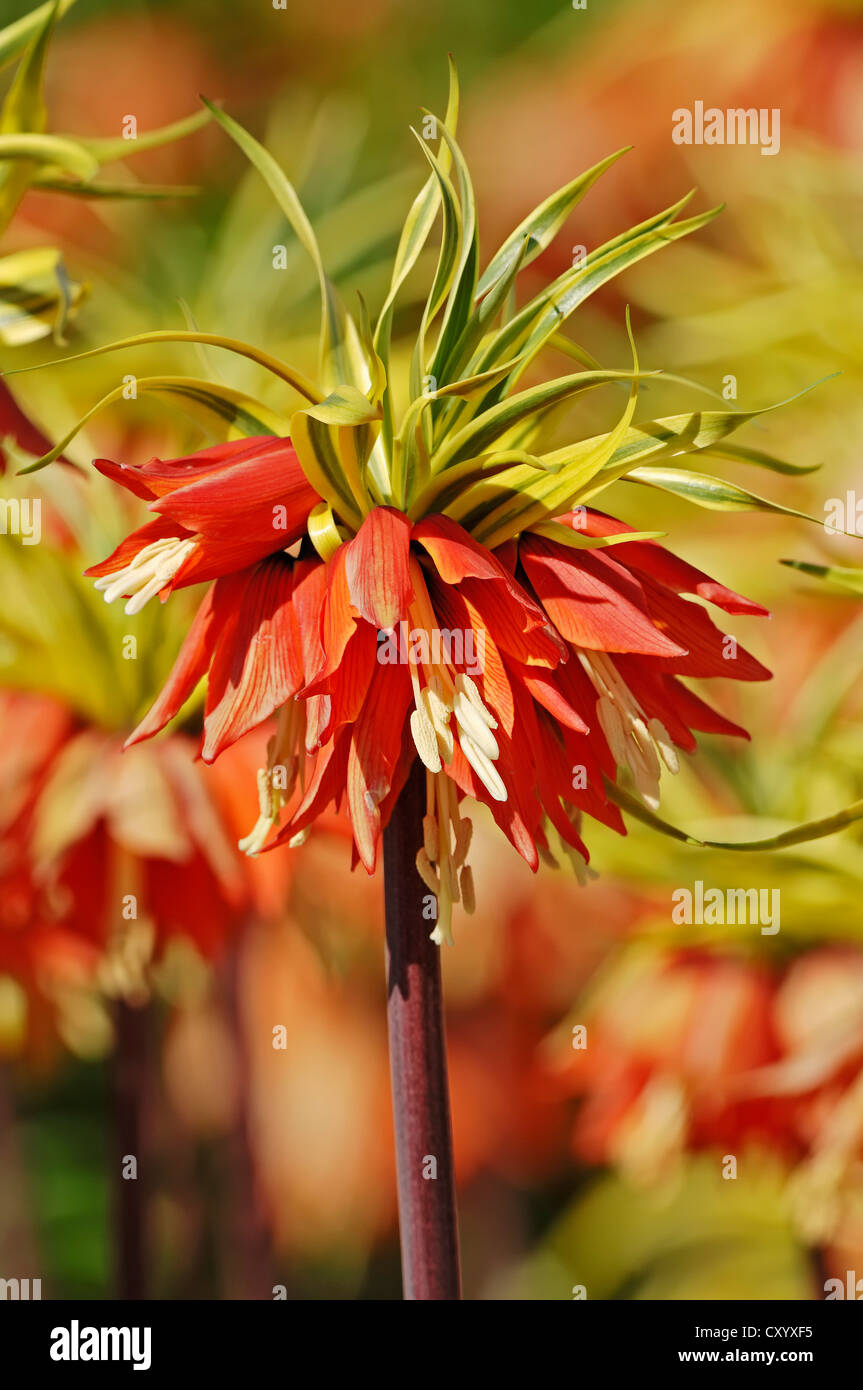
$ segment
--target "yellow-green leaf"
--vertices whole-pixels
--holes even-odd
[[[131,400],[145,394],[165,396],[178,403],[197,420],[213,417],[246,435],[288,435],[287,421],[275,411],[232,388],[188,377],[155,376],[136,379],[134,385],[135,395]],[[128,384],[122,384],[105,395],[79,419],[50,452],[19,472],[26,474],[38,471],[58,458],[89,420],[109,405],[120,400],[128,400]]]

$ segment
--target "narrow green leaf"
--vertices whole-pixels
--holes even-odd
[[[380,313],[374,335],[375,346],[385,359],[388,349],[393,306],[400,288],[415,265],[431,231],[440,203],[438,176],[434,169],[412,204],[403,227],[394,262],[389,292]],[[446,115],[444,123],[452,135],[456,133],[459,103],[459,90],[457,70],[450,54],[449,63],[450,88]],[[452,162],[449,149],[441,138],[438,168],[447,175]]]
[[[0,115],[0,133],[43,132],[48,121],[43,95],[44,72],[48,46],[58,11],[58,0],[52,4],[41,7],[39,25],[32,30],[29,46],[8,90]]]
[[[450,151],[457,175],[461,212],[461,244],[452,285],[450,290],[430,371],[436,381],[445,382],[444,368],[457,341],[467,325],[472,309],[478,270],[479,252],[475,196],[469,171],[459,146],[444,124],[442,128],[443,138]]]
[[[325,271],[315,234],[293,186],[271,154],[238,123],[207,99],[202,98],[208,110],[239,147],[264,179],[314,265],[318,275],[322,305],[320,349],[321,370],[326,379],[334,373],[339,380],[350,380],[350,370],[344,350],[346,312],[335,289]]]
[[[707,456],[723,458],[746,463],[765,468],[776,473],[791,476],[808,474],[820,470],[821,464],[807,465],[795,464],[762,451],[730,443],[722,443],[721,445],[702,450]]]
[[[457,372],[462,370],[475,352],[497,316],[501,311],[524,261],[517,256],[472,313],[441,368],[442,380],[449,382]],[[489,376],[499,370],[493,366],[487,372],[473,373],[473,379]],[[505,364],[507,370],[505,375],[517,364],[518,358],[514,357]],[[528,242],[524,241],[522,249],[523,254],[527,253]],[[600,364],[592,361],[590,365],[598,369]]]
[[[357,388],[347,385],[342,385],[317,404],[304,411],[304,414],[329,425],[342,425],[353,426],[365,424],[380,419],[380,410]]]
[[[832,835],[863,819],[863,800],[857,801],[834,815],[806,822],[791,829],[759,840],[728,842],[703,839],[681,830],[662,819],[620,786],[605,778],[606,794],[621,810],[661,833],[680,842],[703,848],[747,852],[769,852],[806,843]]]
[[[829,585],[847,594],[863,596],[863,568],[823,565],[789,559],[781,559],[781,564],[817,579],[825,581]]]
[[[13,79],[0,112],[0,135],[43,135],[47,122],[47,114],[43,97],[44,71],[48,45],[58,11],[58,0],[54,4],[42,10],[40,24],[32,33],[32,37]],[[28,186],[34,169],[34,159],[18,158],[11,166],[0,170],[0,235],[5,230]]]
[[[633,373],[625,371],[592,371],[565,376],[529,389],[512,396],[478,415],[460,431],[446,441],[433,460],[433,472],[442,474],[450,465],[471,454],[481,453],[512,426],[532,415],[580,392],[616,381],[633,381]]]
[[[202,191],[200,187],[189,185],[160,185],[131,182],[123,183],[110,183],[106,181],[79,183],[56,177],[47,171],[43,174],[37,173],[31,181],[31,187],[46,192],[58,192],[70,196],[94,200],[132,201],[149,200],[162,200],[197,197]]]
[[[239,340],[215,334],[202,333],[196,330],[157,330],[139,334],[70,356],[13,370],[1,375],[12,375],[54,367],[103,355],[114,351],[161,342],[194,343],[220,348],[253,361],[292,387],[312,403],[319,403],[323,398],[321,392],[304,374],[257,348]]]
[[[701,228],[717,214],[719,208],[672,225],[673,219],[689,199],[685,198],[641,225],[628,231],[590,254],[582,265],[564,273],[549,288],[523,308],[481,351],[478,362],[470,364],[474,370],[484,369],[507,356],[518,355],[518,365],[509,378],[491,391],[487,404],[494,403],[511,388],[546,344],[560,331],[562,325],[582,303],[600,287],[643,258],[666,245]]]
[[[695,472],[673,468],[637,467],[628,471],[624,481],[641,483],[667,491],[707,509],[721,511],[760,511],[791,516],[819,525],[824,523],[802,511],[779,504],[721,479]]]
[[[199,111],[170,124],[150,131],[139,132],[134,138],[121,137],[93,138],[81,137],[80,141],[100,165],[119,161],[141,152],[163,147],[196,132],[208,124],[211,119],[211,110]]]
[[[335,392],[334,397],[309,410],[299,410],[290,417],[291,440],[309,483],[341,518],[354,527],[358,526],[371,504],[364,478],[365,467],[375,442],[376,434],[373,417],[361,418],[360,408]],[[367,400],[365,407],[372,410]]]
[[[476,288],[477,301],[487,293],[512,267],[520,258],[523,266],[528,265],[547,248],[579,201],[600,177],[620,158],[633,147],[627,145],[596,164],[551,195],[522,220],[494,255],[480,278]],[[526,241],[527,249],[522,259],[522,248]]]
[[[444,168],[417,131],[411,126],[411,131],[430,165],[437,183],[440,202],[443,209],[443,231],[435,276],[427,298],[422,321],[423,333],[439,311],[446,299],[455,274],[462,232],[462,219],[454,188]]]
[[[570,526],[551,521],[541,521],[532,524],[527,528],[532,532],[560,544],[576,549],[589,549],[604,548],[630,542],[654,540],[664,537],[668,533],[659,531],[629,532],[607,536],[589,536],[575,530]]]
[[[414,200],[403,227],[393,266],[390,288],[379,315],[372,342],[387,375],[388,370],[393,313],[397,296],[419,257],[431,232],[440,204],[439,173],[434,169]],[[457,69],[449,54],[449,92],[445,124],[453,136],[456,132],[459,106],[459,87]],[[384,453],[390,455],[394,433],[391,394],[388,388],[383,393],[383,417],[382,436]],[[438,168],[445,176],[450,172],[451,156],[449,148],[441,138],[438,157]],[[388,491],[392,500],[392,485]]]
[[[184,408],[197,419],[213,416],[248,435],[271,435],[288,436],[287,421],[268,407],[231,388],[189,377],[157,376],[136,379],[136,396],[147,394],[162,395],[181,402]],[[25,474],[35,472],[55,461],[90,420],[110,404],[125,398],[126,384],[121,384],[108,393],[86,412],[49,453],[18,472]]]
[[[53,165],[74,175],[80,180],[88,180],[98,172],[98,164],[82,143],[69,138],[53,135],[22,132],[20,133],[0,134],[0,161],[25,161]]]
[[[563,513],[571,507],[585,485],[607,462],[629,429],[636,405],[639,381],[639,362],[631,326],[630,313],[627,307],[626,324],[633,360],[630,396],[624,411],[614,429],[574,461],[561,451],[549,461],[561,463],[559,476],[538,479],[522,474],[524,480],[515,493],[479,520],[473,534],[492,549],[528,527]]]
[[[26,47],[33,37],[50,18],[55,7],[53,0],[49,0],[26,15],[5,26],[0,32],[0,68],[4,67],[15,60]],[[74,4],[76,0],[59,0],[56,9],[55,21],[63,17]]]
[[[448,503],[446,512],[471,530],[486,523],[494,509],[505,502],[519,510],[518,501],[511,494],[524,492],[545,504],[545,516],[552,517],[595,495],[642,461],[687,455],[704,449],[752,418],[757,412],[694,412],[628,426],[621,435],[619,423],[611,433],[578,441],[543,457],[560,474],[566,471],[567,494],[561,497],[556,480],[539,483],[533,470],[513,468],[501,477],[481,480],[462,488]]]
[[[420,320],[410,370],[410,394],[413,401],[425,396],[425,338],[427,329],[445,302],[456,273],[462,237],[462,223],[461,214],[452,184],[435,156],[415,129],[410,129],[419,143],[436,179],[443,213],[443,228],[436,272]],[[399,448],[393,450],[392,473],[393,497],[402,506],[414,489],[418,462],[417,442],[412,431],[407,435],[403,429],[399,432],[402,443]]]

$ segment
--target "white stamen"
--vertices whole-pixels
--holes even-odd
[[[460,733],[460,741],[463,734],[468,734],[482,751],[492,760],[499,758],[499,747],[490,728],[475,706],[467,700],[463,694],[456,692],[454,710]]]
[[[451,761],[453,754],[453,735],[450,726],[451,709],[427,686],[421,693],[421,703],[425,713],[435,732],[439,754],[442,760],[447,763]]]
[[[655,811],[659,806],[661,762],[674,774],[679,770],[678,758],[667,731],[658,719],[648,718],[608,654],[592,651],[579,651],[579,658],[599,697],[597,704],[597,718],[616,763],[629,769],[637,791],[647,806]]]
[[[462,731],[459,740],[461,749],[469,763],[483,784],[495,800],[502,802],[507,801],[507,790],[493,763],[477,745],[468,733]]]
[[[485,704],[474,681],[468,676],[463,673],[457,673],[455,683],[456,691],[465,697],[490,729],[498,728],[497,722]]]
[[[652,718],[648,724],[649,731],[663,761],[670,772],[675,775],[679,769],[679,761],[677,751],[672,743],[669,735],[663,724],[657,718]]]
[[[145,546],[124,569],[95,579],[95,588],[102,592],[106,602],[111,603],[124,594],[130,596],[124,610],[130,616],[139,612],[176,574],[197,545],[195,538],[168,537]]]
[[[420,758],[429,771],[436,773],[441,770],[441,761],[434,727],[424,706],[420,704],[413,711],[410,718],[410,728],[414,743]]]

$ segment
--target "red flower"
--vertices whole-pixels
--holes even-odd
[[[626,957],[586,1020],[591,1044],[585,1049],[568,1048],[558,1074],[566,1089],[582,1097],[573,1132],[573,1151],[590,1164],[616,1163],[640,1180],[656,1180],[680,1152],[719,1145],[730,1148],[758,1139],[786,1153],[796,1151],[790,1128],[792,1109],[782,1096],[746,1093],[745,1082],[776,1062],[781,1052],[772,1011],[776,984],[762,965],[697,951]]]
[[[157,593],[163,600],[175,589],[237,571],[294,543],[304,531],[309,511],[319,499],[307,482],[289,440],[264,435],[211,447],[186,458],[164,461],[155,458],[139,469],[96,459],[98,470],[148,502],[157,518],[129,536],[106,560],[85,572],[98,577],[97,586],[109,601],[121,594],[132,595],[125,610],[132,615]]]
[[[126,982],[139,983],[140,970],[176,936],[193,942],[204,956],[214,957],[251,911],[267,908],[251,865],[234,851],[223,808],[218,803],[209,780],[191,758],[191,740],[177,735],[124,756],[116,734],[77,727],[72,716],[58,703],[45,697],[5,692],[0,704],[9,739],[0,767],[0,970],[27,985],[46,980],[61,959],[88,964],[89,977],[112,993]],[[144,952],[133,961],[131,943]]]
[[[133,592],[132,611],[157,592],[217,575],[159,699],[128,742],[151,736],[166,725],[209,671],[202,755],[207,761],[278,710],[278,728],[259,779],[262,815],[243,846],[249,853],[300,837],[328,804],[346,797],[358,859],[373,872],[382,829],[417,754],[428,769],[428,811],[418,869],[441,902],[436,939],[448,938],[451,902],[472,906],[473,885],[465,863],[471,828],[458,809],[466,794],[486,803],[515,847],[535,869],[551,822],[581,868],[589,857],[579,832],[582,811],[623,832],[622,819],[605,788],[627,766],[643,799],[657,805],[661,762],[676,770],[677,748],[694,749],[693,729],[746,735],[685,687],[681,677],[767,678],[769,672],[714,625],[703,608],[682,597],[687,592],[736,614],[765,612],[651,542],[624,542],[606,550],[571,547],[560,527],[528,532],[492,554],[446,515],[415,521],[391,507],[376,507],[326,562],[305,547],[294,560],[284,549],[299,537],[315,498],[285,440],[205,451],[189,459],[132,470],[101,462],[99,468],[153,501],[161,519],[129,538],[109,560],[94,568],[107,599]],[[558,520],[590,539],[624,534],[631,529],[600,513],[580,510]],[[289,525],[275,534],[270,513],[275,499],[288,499]]]

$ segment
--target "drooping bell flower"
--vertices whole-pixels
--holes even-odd
[[[572,1133],[572,1149],[583,1163],[614,1166],[641,1183],[661,1183],[684,1154],[709,1150],[734,1153],[753,1145],[773,1152],[787,1164],[790,1215],[805,1242],[835,1249],[854,1228],[854,1210],[859,1201],[861,1156],[863,1152],[863,954],[855,946],[810,946],[779,966],[715,950],[653,951],[642,946],[622,955],[607,973],[603,990],[575,1015],[590,1037],[588,1047],[560,1046],[569,1032],[568,1024],[559,1029],[545,1071],[563,1091],[580,1099]]]
[[[622,830],[620,812],[608,798],[603,781],[625,767],[648,806],[657,806],[661,763],[676,771],[678,749],[694,749],[693,729],[743,734],[684,685],[681,676],[765,679],[768,671],[715,627],[703,608],[679,595],[689,591],[734,614],[765,612],[649,541],[624,541],[630,528],[592,511],[559,519],[575,535],[622,538],[612,553],[584,551],[531,531],[498,553],[487,550],[445,514],[413,522],[396,509],[377,506],[329,560],[286,557],[283,549],[245,569],[234,545],[222,550],[224,569],[206,597],[161,697],[128,741],[133,743],[163,729],[209,671],[202,754],[210,762],[245,732],[281,711],[264,784],[265,804],[247,848],[262,850],[307,761],[308,783],[273,840],[279,844],[299,836],[327,805],[345,795],[358,856],[369,872],[374,871],[382,829],[411,759],[418,756],[427,769],[429,807],[418,865],[441,907],[434,939],[448,939],[451,903],[474,898],[465,858],[471,825],[459,808],[466,795],[487,804],[510,840],[534,869],[549,846],[546,823],[587,863],[588,854],[579,833],[581,811]],[[142,584],[128,604],[211,572],[214,530],[208,513],[197,536],[176,530],[152,543],[150,526],[142,528],[107,561],[91,569],[109,599]],[[255,492],[236,545],[279,544],[272,530],[270,499]],[[155,543],[180,561],[172,577],[164,567],[151,578],[147,557]],[[228,497],[237,475],[230,468],[207,482],[214,499],[225,482],[224,517],[235,514]],[[116,475],[137,482],[133,469]]]
[[[777,1063],[782,1052],[773,1013],[776,979],[762,965],[706,951],[636,952],[630,957],[625,952],[608,974],[607,987],[592,1007],[578,1013],[591,1041],[589,1047],[561,1049],[554,1069],[563,1088],[581,1099],[571,1138],[573,1150],[583,1162],[617,1165],[637,1182],[655,1182],[668,1172],[683,1152],[718,1146],[733,1150],[749,1142],[765,1143],[784,1154],[794,1153],[789,1102],[765,1090],[755,1096],[747,1081]]]
[[[139,623],[137,637],[122,630],[130,624],[116,609],[106,608],[80,579],[81,551],[42,544],[24,564],[25,549],[9,541],[0,556],[0,582],[13,609],[42,615],[25,642],[11,630],[4,651],[5,680],[22,690],[4,694],[0,706],[6,738],[0,759],[0,874],[16,872],[16,882],[32,885],[29,908],[13,914],[20,936],[17,958],[8,935],[9,959],[25,961],[43,926],[72,935],[90,953],[92,989],[107,996],[144,998],[167,949],[182,940],[203,959],[215,960],[249,916],[263,916],[284,899],[291,865],[277,857],[266,867],[239,855],[229,809],[238,785],[246,791],[246,760],[227,758],[217,785],[195,761],[195,739],[179,729],[167,738],[124,755],[123,743],[165,673],[164,630],[155,642]]]
[[[444,1066],[437,965],[416,886],[429,889],[434,942],[450,940],[452,904],[474,905],[465,798],[482,801],[532,868],[562,844],[582,874],[589,854],[581,836],[584,814],[622,830],[619,802],[650,818],[658,801],[661,764],[675,770],[678,749],[692,751],[695,731],[743,733],[686,685],[688,678],[764,679],[766,670],[711,622],[703,601],[737,615],[764,611],[655,544],[660,533],[635,531],[596,508],[596,497],[620,479],[669,491],[711,508],[771,510],[771,503],[703,472],[701,459],[725,455],[773,467],[777,461],[725,442],[753,414],[711,409],[633,424],[642,373],[628,324],[632,366],[605,370],[564,334],[568,319],[588,296],[634,262],[703,226],[713,212],[678,221],[686,198],[595,250],[521,305],[519,273],[547,247],[583,194],[619,156],[614,154],[554,194],[522,221],[480,273],[476,215],[469,173],[454,136],[458,94],[453,72],[447,118],[426,118],[421,146],[432,172],[409,213],[377,324],[351,319],[326,275],[314,236],[293,189],[267,152],[223,112],[213,113],[263,175],[316,266],[322,294],[320,384],[255,347],[213,334],[156,332],[113,345],[126,348],[151,340],[200,341],[250,358],[303,398],[303,407],[282,414],[230,388],[183,379],[138,379],[138,391],[185,395],[252,438],[145,468],[100,461],[98,467],[146,499],[154,518],[90,571],[109,602],[124,596],[131,615],[189,582],[213,580],[161,695],[132,735],[132,744],[162,730],[206,677],[202,757],[207,763],[274,714],[278,724],[258,779],[261,815],[242,845],[250,853],[299,840],[330,803],[348,806],[357,860],[372,873],[385,829],[389,854],[390,1021],[403,1213],[411,1236],[405,1284],[418,1297],[458,1297],[445,1080],[428,1080]],[[437,269],[418,323],[411,370],[402,376],[390,347],[394,305],[440,214],[443,223]],[[624,385],[629,399],[610,430],[587,439],[568,415],[569,444],[549,451],[542,432],[551,411],[575,406],[584,391]],[[523,388],[520,379],[552,347],[577,360],[580,370]],[[411,1144],[444,1156],[444,1183],[421,1183]],[[404,1098],[419,1091],[437,1108],[420,1138]],[[67,446],[74,429],[39,465]]]
[[[132,615],[157,594],[166,599],[171,590],[245,570],[255,562],[287,548],[304,534],[309,513],[319,499],[308,483],[289,441],[266,436],[211,447],[187,458],[165,461],[155,459],[138,469],[97,459],[98,470],[148,502],[156,517],[122,542],[106,561],[90,569],[108,602],[122,594],[126,596],[125,612]]]

